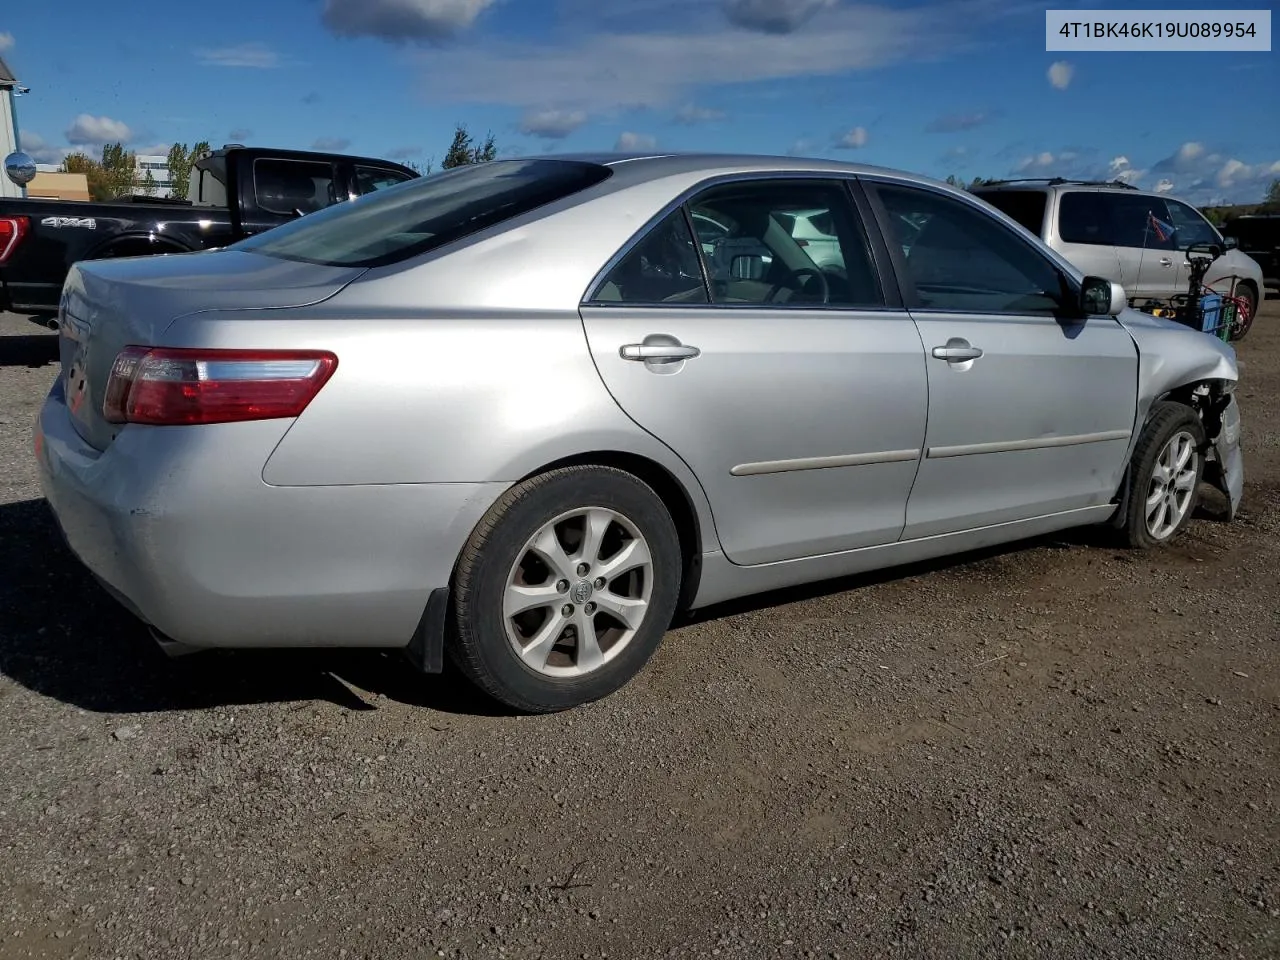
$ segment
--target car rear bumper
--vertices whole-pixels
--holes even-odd
[[[404,647],[411,641],[433,589],[448,586],[454,561],[478,519],[505,487],[501,484],[424,484],[275,487],[261,481],[261,459],[245,458],[257,468],[237,473],[224,462],[202,461],[200,450],[214,451],[214,444],[189,442],[193,431],[233,429],[246,449],[268,452],[287,428],[287,421],[219,425],[215,427],[127,428],[101,453],[84,442],[73,428],[60,382],[51,390],[35,426],[35,447],[42,487],[71,551],[123,604],[165,637],[191,647],[337,646]]]

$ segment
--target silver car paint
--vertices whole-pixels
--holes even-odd
[[[1059,230],[1059,210],[1063,195],[1070,192],[1087,192],[1130,195],[1135,191],[1075,185],[1051,185],[1039,189],[1046,193],[1046,213],[1038,236],[1047,246],[1066,258],[1085,274],[1101,277],[1124,285],[1130,297],[1163,299],[1186,291],[1189,280],[1189,266],[1184,252],[1065,242]],[[1264,289],[1262,269],[1258,263],[1238,249],[1226,250],[1210,266],[1202,282],[1220,292],[1229,292],[1231,277],[1251,283],[1261,299]],[[1221,232],[1208,224],[1221,241]]]
[[[853,375],[868,395],[825,408],[838,364],[827,366],[809,384],[788,380],[799,421],[771,415],[758,381],[741,388],[755,421],[733,423],[722,409],[710,451],[696,450],[665,422],[634,421],[624,381],[690,389],[697,363],[724,383],[734,363],[747,375],[777,377],[786,357],[813,360],[748,310],[722,316],[713,307],[692,318],[706,352],[674,376],[658,376],[637,363],[609,372],[619,342],[675,329],[633,309],[582,307],[580,301],[617,250],[681,194],[715,177],[775,173],[887,176],[877,168],[779,158],[674,157],[618,162],[605,185],[406,264],[361,272],[287,264],[236,251],[82,264],[73,271],[68,313],[88,315],[104,338],[89,344],[91,395],[97,405],[112,351],[132,339],[174,346],[324,347],[340,354],[339,370],[299,419],[196,428],[129,428],[116,432],[70,419],[59,382],[38,419],[37,448],[44,488],[74,550],[160,630],[196,645],[364,644],[390,647],[407,643],[431,589],[448,585],[454,561],[475,523],[510,484],[559,460],[624,452],[659,465],[680,484],[698,517],[702,563],[694,607],[777,587],[970,549],[1107,518],[1126,456],[1151,399],[1192,380],[1237,378],[1231,347],[1175,324],[1139,315],[1097,319],[1101,340],[1083,345],[1112,365],[1131,349],[1117,333],[1122,323],[1139,355],[1129,380],[1137,394],[1116,416],[1108,373],[1089,374],[1066,400],[1078,404],[1070,431],[1016,417],[1017,441],[1130,429],[1128,441],[1098,441],[1097,476],[1087,485],[1002,514],[997,471],[982,477],[996,489],[963,507],[985,518],[962,530],[903,541],[906,498],[875,483],[916,470],[927,441],[921,408],[893,388],[923,389],[931,362],[910,318],[898,310],[866,318],[908,349],[914,339],[919,360],[895,359],[896,380],[862,364]],[[854,360],[864,341],[841,333],[829,315],[815,310],[808,333]],[[772,352],[709,328],[713,317],[773,338]],[[852,458],[833,469],[739,470],[826,456]],[[865,514],[834,499],[842,483],[870,498]],[[974,203],[969,195],[921,177],[892,175]],[[1082,277],[1060,254],[1048,253],[1068,274]]]

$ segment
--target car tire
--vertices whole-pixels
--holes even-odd
[[[451,659],[471,681],[493,698],[522,712],[547,713],[572,708],[608,695],[627,683],[644,667],[668,629],[678,601],[682,574],[682,555],[675,525],[661,498],[644,482],[626,471],[604,466],[570,466],[549,471],[515,485],[483,516],[461,554],[455,569],[446,647]],[[579,642],[589,628],[595,635],[592,642]]]
[[[1133,453],[1129,472],[1128,507],[1122,534],[1128,546],[1137,550],[1163,546],[1176,538],[1188,525],[1197,506],[1207,444],[1204,428],[1196,412],[1184,404],[1173,402],[1159,402],[1154,405]]]
[[[1232,325],[1228,338],[1233,342],[1242,340],[1248,333],[1256,316],[1258,305],[1258,296],[1250,286],[1242,284],[1236,288],[1235,296],[1247,302],[1247,309],[1242,307],[1238,312],[1237,319]]]

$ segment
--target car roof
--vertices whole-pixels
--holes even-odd
[[[573,161],[608,166],[613,172],[614,178],[640,182],[681,175],[713,176],[746,173],[800,173],[850,175],[882,175],[929,185],[948,185],[930,177],[882,166],[804,157],[739,153],[701,153],[697,152],[641,153],[580,152],[535,154],[502,158],[516,160],[548,160]]]

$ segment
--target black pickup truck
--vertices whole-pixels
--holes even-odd
[[[187,200],[134,196],[103,202],[0,198],[0,309],[28,315],[52,326],[69,266],[80,260],[185,252],[224,246],[308,213],[419,176],[412,169],[389,161],[336,154],[228,145],[203,157],[192,166]]]

